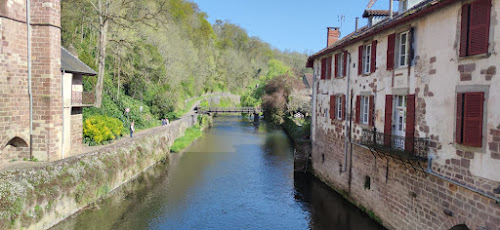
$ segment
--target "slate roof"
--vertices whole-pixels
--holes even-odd
[[[61,47],[61,70],[68,73],[73,73],[85,75],[89,76],[93,76],[97,75],[97,72],[95,71],[76,57],[69,52],[65,48]]]
[[[313,61],[318,57],[335,51],[344,48],[344,47],[361,40],[366,39],[379,33],[387,29],[397,26],[401,24],[422,16],[430,13],[435,10],[448,5],[452,3],[461,2],[457,0],[424,0],[424,1],[416,5],[410,9],[401,14],[396,15],[391,19],[388,17],[382,20],[378,23],[370,27],[365,26],[361,28],[357,31],[353,32],[341,39],[327,47],[314,54],[307,59],[306,67],[313,67]]]
[[[362,16],[365,18],[372,16],[389,16],[390,11],[388,10],[365,10]]]

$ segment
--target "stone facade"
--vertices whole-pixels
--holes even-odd
[[[314,68],[315,79],[313,109],[313,144],[312,165],[315,174],[338,191],[346,194],[354,202],[371,210],[382,219],[384,225],[390,229],[448,229],[463,223],[472,229],[498,229],[500,225],[500,206],[492,197],[500,198],[499,147],[500,105],[495,99],[500,97],[500,81],[496,71],[499,60],[500,25],[498,21],[500,13],[500,1],[492,0],[488,54],[459,57],[460,48],[461,18],[462,5],[473,1],[437,1],[425,7],[422,13],[414,10],[410,13],[401,12],[400,16],[395,18],[396,23],[381,22],[374,28],[361,28],[359,34],[348,36],[310,58],[308,64]],[[414,136],[428,141],[426,155],[433,159],[419,161],[373,152],[366,146],[360,144],[363,137],[363,129],[383,131],[386,126],[386,95],[415,95]],[[482,140],[481,147],[474,147],[456,143],[457,92],[484,92]],[[389,35],[403,33],[412,30],[414,60],[407,66],[388,68]],[[322,79],[322,59],[344,51],[348,53],[346,77]],[[353,143],[348,142],[346,152],[346,121],[330,117],[331,95],[347,95],[346,114]],[[358,76],[359,47],[376,43],[375,70]],[[357,98],[361,95],[373,96],[373,113],[374,125],[356,123],[357,111]],[[438,176],[432,175],[427,168],[429,163]],[[379,29],[385,23],[389,26]]]
[[[33,119],[33,134],[30,139],[30,104],[28,88],[28,40],[26,13],[26,1],[16,0],[2,0],[0,4],[0,32],[1,36],[0,51],[0,65],[2,69],[0,73],[0,165],[6,162],[30,157],[30,147],[32,151],[32,156],[41,161],[52,161],[59,160],[69,155],[69,151],[76,150],[70,154],[78,154],[81,144],[81,130],[82,124],[81,115],[73,117],[71,113],[72,109],[81,105],[72,105],[72,77],[63,76],[61,65],[61,0],[31,0],[30,12],[31,26],[31,45],[32,89],[33,105],[32,109]],[[69,79],[69,84],[63,92],[63,80]],[[77,147],[71,147],[71,143],[78,143]],[[81,95],[81,75],[80,80],[79,92]],[[63,98],[67,99],[63,103]],[[80,138],[79,142],[76,138]]]

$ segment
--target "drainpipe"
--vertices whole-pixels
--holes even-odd
[[[32,147],[33,141],[33,106],[32,85],[32,81],[31,76],[32,78],[31,63],[31,30],[30,9],[30,0],[26,0],[26,7],[27,29],[27,56],[28,78],[28,83],[29,105],[29,123],[30,127],[29,129],[30,135],[29,133],[30,137],[29,143],[30,142],[29,148],[30,154],[30,158],[33,158],[33,145]]]
[[[316,86],[317,82],[317,74],[313,64],[313,75],[312,94],[312,105],[311,109],[312,114],[311,125],[311,137],[313,144],[315,140],[316,121],[316,98],[317,90]]]
[[[347,105],[352,103],[347,103],[343,106],[345,106],[345,118],[346,116],[345,125],[345,137],[344,135],[345,143],[344,166],[341,172],[345,172],[347,169],[348,147],[347,147],[349,143],[348,136],[349,136],[350,116],[352,115],[348,109],[350,107]],[[349,53],[348,55],[346,67],[347,69],[347,81],[346,98],[346,102],[350,102],[350,72],[351,74],[350,67],[351,62],[350,55]]]
[[[426,172],[427,173],[431,175],[435,176],[449,182],[461,187],[462,187],[471,191],[487,197],[496,201],[498,205],[499,202],[500,204],[500,198],[496,197],[476,189],[453,180],[438,174],[432,171],[432,161],[434,157],[433,153],[428,156],[428,166]]]
[[[65,125],[64,127],[65,121],[65,116],[64,97],[64,82],[65,70],[62,71],[61,82],[61,89],[62,107],[62,129],[61,148],[61,155],[62,153],[61,159],[64,159],[65,151],[64,145],[65,139]]]

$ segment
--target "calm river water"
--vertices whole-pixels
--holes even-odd
[[[174,154],[173,165],[158,165],[113,193],[110,197],[99,202],[95,208],[85,210],[57,225],[53,229],[199,229],[353,229],[359,230],[385,229],[314,177],[293,173],[293,147],[285,133],[279,128],[269,126],[265,124],[255,127],[250,123],[237,117],[223,116],[215,119],[215,127],[209,130],[183,154]]]

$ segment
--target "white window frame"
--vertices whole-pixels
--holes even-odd
[[[369,109],[370,111],[369,104],[369,96],[361,96],[361,100],[360,104],[361,108],[360,115],[361,113],[361,118],[360,120],[361,124],[369,124]]]
[[[338,78],[344,77],[343,76],[343,67],[344,57],[344,53],[342,52],[338,54],[338,57],[339,61],[338,59],[337,72],[338,70],[337,74]]]
[[[336,98],[336,108],[335,106],[336,112],[336,116],[337,120],[342,120],[342,97],[343,99],[342,95],[337,95]]]
[[[371,44],[363,46],[363,72],[364,74],[368,74],[371,73],[371,49],[372,45]]]
[[[400,33],[399,33],[397,37],[398,39],[398,48],[397,63],[398,67],[404,67],[408,65],[409,55],[409,35],[410,35],[409,31],[405,31]],[[404,35],[406,39],[404,43],[402,40],[402,39]],[[404,58],[403,60],[402,62],[402,58]]]

